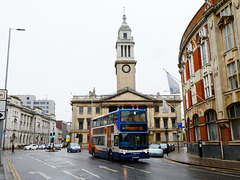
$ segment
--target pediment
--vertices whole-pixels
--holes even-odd
[[[109,101],[107,102],[112,101],[152,101],[152,100],[146,97],[141,96],[137,94],[130,92],[124,92],[126,93],[119,94],[113,97],[107,99],[104,101]]]

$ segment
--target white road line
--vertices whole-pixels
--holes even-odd
[[[80,177],[73,174],[67,171],[63,170],[63,172],[70,175],[75,178],[83,180],[85,180],[85,178]]]
[[[199,169],[193,168],[189,168],[192,170],[201,171],[210,173],[222,175],[236,177],[240,177],[240,175],[235,175],[227,173],[221,172],[223,173],[214,171],[213,170],[215,169],[209,169],[212,170],[212,171]]]
[[[43,173],[39,171],[35,171],[37,172],[29,172],[29,174],[40,174],[43,178],[48,179],[52,179],[52,178]]]
[[[129,166],[124,165],[122,166],[130,169],[133,169],[143,172],[150,174],[151,172],[145,170],[139,169]]]
[[[119,171],[112,169],[109,168],[105,166],[100,166],[99,164],[99,168],[105,169],[113,172],[119,172]]]
[[[56,169],[56,167],[47,163],[44,162],[38,159],[34,158],[36,160],[44,164]]]
[[[68,161],[66,162],[72,165],[72,166],[76,166],[76,165]]]
[[[99,176],[88,171],[84,169],[81,169],[84,171],[98,178],[101,178]]]

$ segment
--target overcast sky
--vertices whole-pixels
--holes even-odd
[[[162,94],[169,94],[168,84],[164,68],[180,80],[180,76],[178,72],[178,56],[180,40],[187,26],[195,14],[204,3],[204,0],[173,0],[169,1],[157,0],[113,0],[3,0],[0,4],[0,89],[4,89],[5,85],[5,77],[7,54],[9,27],[14,28],[25,28],[26,32],[16,31],[11,31],[11,40],[7,89],[9,95],[35,95],[37,99],[45,99],[54,100],[56,104],[56,116],[57,120],[71,121],[71,109],[70,102],[73,95],[87,95],[89,91],[95,87],[97,95],[106,94],[111,94],[116,92],[116,79],[114,63],[116,59],[116,52],[115,45],[117,38],[118,30],[122,23],[123,9],[124,6],[128,24],[132,30],[132,34],[135,42],[136,78],[136,90],[141,93],[152,94],[159,92]]]

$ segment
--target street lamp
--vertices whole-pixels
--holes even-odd
[[[10,48],[11,32],[12,30],[21,31],[25,31],[25,29],[17,29],[9,28],[9,33],[8,44],[7,59],[6,69],[5,84],[5,90],[7,90],[7,84],[8,74],[9,58]],[[7,108],[5,111],[5,124],[4,133],[2,133],[3,131],[3,121],[0,121],[0,133],[3,134],[4,138],[3,139],[3,144],[2,142],[2,138],[0,138],[0,143],[1,144],[4,146],[2,146],[0,145],[0,146],[2,150],[2,147],[3,147],[4,150],[5,142],[5,135],[6,131],[7,117]],[[2,156],[0,152],[0,160]]]
[[[25,29],[17,29],[9,28],[9,35],[8,44],[7,59],[6,71],[5,82],[5,89],[7,89],[7,84],[8,72],[9,58],[10,46],[11,32],[12,30],[21,31],[25,31]]]

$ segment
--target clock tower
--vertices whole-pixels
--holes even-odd
[[[126,17],[127,16],[123,15],[123,21],[121,26],[118,31],[118,38],[116,43],[117,59],[115,62],[116,73],[117,79],[117,91],[126,87],[128,87],[135,90],[135,70],[136,62],[134,58],[134,45],[135,43],[132,36],[131,35],[131,30],[127,23],[126,22]]]

